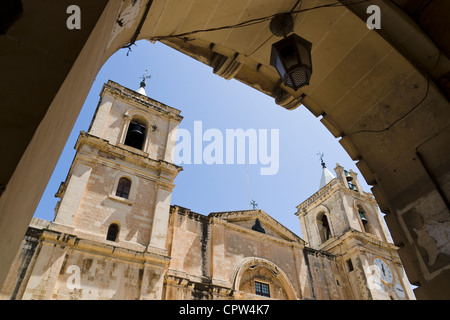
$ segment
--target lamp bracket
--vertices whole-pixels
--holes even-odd
[[[271,20],[270,25],[270,29],[271,31],[275,36],[284,37],[292,32],[293,32],[294,22],[293,18],[292,18],[291,14],[287,13],[280,13],[282,14],[278,14]]]

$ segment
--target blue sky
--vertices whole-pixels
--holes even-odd
[[[99,94],[104,83],[111,80],[136,91],[139,87],[140,77],[147,69],[152,78],[147,81],[146,91],[148,96],[170,106],[179,109],[184,118],[179,127],[193,132],[194,121],[202,121],[203,132],[212,127],[218,129],[225,134],[225,129],[275,129],[279,129],[279,169],[276,175],[260,175],[261,164],[248,164],[248,175],[250,200],[255,200],[258,207],[295,233],[301,237],[300,224],[295,214],[297,206],[318,190],[322,169],[317,155],[319,151],[324,153],[327,166],[332,173],[337,162],[347,170],[351,169],[357,173],[364,191],[371,192],[355,164],[328,130],[305,107],[301,106],[293,111],[289,111],[275,104],[274,99],[236,80],[226,80],[214,74],[212,68],[197,61],[160,43],[153,44],[147,41],[138,41],[127,57],[127,49],[119,50],[107,61],[97,75],[89,94],[64,150],[35,213],[35,217],[53,221],[55,206],[58,200],[54,195],[65,178],[75,154],[74,145],[81,130],[87,131],[99,100]],[[248,197],[246,164],[182,164],[184,170],[177,176],[171,203],[188,208],[195,212],[206,215],[212,212],[244,210],[248,209]]]

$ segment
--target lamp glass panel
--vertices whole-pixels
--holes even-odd
[[[275,63],[275,67],[279,73],[281,78],[284,79],[286,74],[286,71],[282,62],[279,55],[277,55],[276,58]]]
[[[296,49],[294,44],[290,44],[280,50],[280,54],[281,58],[284,62],[284,64],[287,70],[298,64]]]

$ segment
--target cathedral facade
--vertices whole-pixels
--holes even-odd
[[[143,83],[136,93],[110,80],[102,89],[100,101],[88,132],[81,132],[75,146],[76,154],[65,181],[61,185],[56,195],[59,199],[53,222],[33,218],[0,294],[1,299],[45,300],[56,299],[119,299],[126,300],[167,299],[280,299],[284,300],[315,299],[320,300],[415,299],[395,247],[391,241],[373,196],[363,191],[354,172],[349,172],[337,164],[334,175],[323,165],[321,184],[318,191],[298,206],[296,212],[302,228],[302,239],[261,210],[218,212],[203,215],[177,205],[171,205],[171,196],[176,176],[183,169],[173,163],[177,128],[182,119],[180,111],[146,96]]]

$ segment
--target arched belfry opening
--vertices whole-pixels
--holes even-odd
[[[378,224],[375,217],[372,216],[368,210],[363,207],[363,206],[358,204],[356,207],[357,215],[359,218],[361,227],[363,232],[379,237],[383,237],[381,232],[377,232]]]
[[[367,231],[366,228],[369,222],[366,216],[366,213],[364,209],[359,205],[357,207],[358,215],[362,223],[364,230],[362,231]]]
[[[320,214],[322,215],[319,214],[317,221],[318,226],[318,230],[321,243],[322,243],[330,239],[331,235],[331,229],[328,217],[325,213]]]

